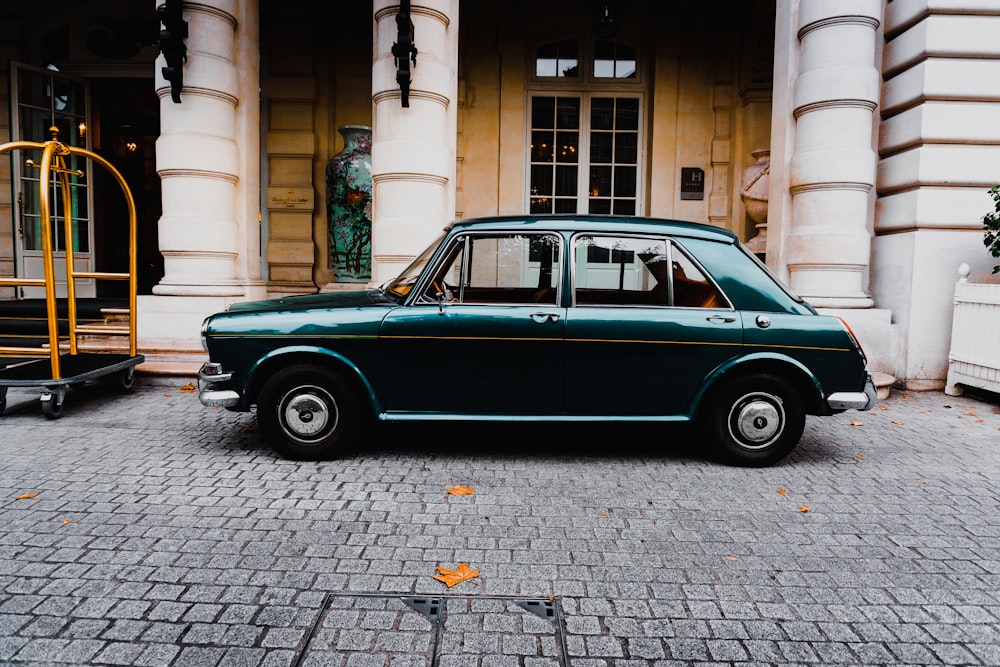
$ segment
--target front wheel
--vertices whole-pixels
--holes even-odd
[[[319,460],[333,457],[352,448],[360,437],[364,420],[357,394],[348,381],[340,374],[330,370],[308,365],[296,365],[279,370],[263,385],[258,399],[257,414],[262,433],[275,450],[289,458],[303,460]]]
[[[717,453],[728,463],[744,466],[757,467],[771,465],[788,455],[798,443],[805,425],[805,412],[802,400],[789,383],[772,374],[758,373],[739,378],[726,385],[716,397],[710,410],[709,423]]]

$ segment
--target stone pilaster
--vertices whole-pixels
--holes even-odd
[[[883,60],[882,123],[880,130],[873,272],[874,295],[880,304],[891,308],[901,331],[903,355],[895,372],[910,389],[937,389],[944,385],[948,370],[956,271],[965,262],[972,268],[971,282],[986,282],[998,279],[990,274],[994,263],[983,245],[982,216],[993,208],[987,189],[1000,182],[1000,46],[1000,0],[894,0],[887,5],[885,25],[886,43]],[[982,330],[981,336],[997,336],[996,331]]]
[[[880,0],[801,0],[798,13],[799,67],[793,90],[794,150],[789,166],[792,219],[787,241],[787,266],[791,288],[815,306],[834,308],[870,308],[874,303],[867,293],[867,276],[871,252],[869,225],[873,210],[871,194],[875,181],[876,155],[872,145],[874,114],[879,98],[879,73],[876,67],[876,41],[882,10]]]
[[[411,66],[412,83],[409,88],[409,107],[403,107],[391,48],[397,37],[396,17],[400,6],[391,0],[374,0],[375,44],[372,91],[374,107],[372,160],[373,166],[373,282],[380,283],[397,274],[454,217],[456,160],[458,56],[458,0],[416,0],[411,6],[414,42],[418,50],[416,64]]]

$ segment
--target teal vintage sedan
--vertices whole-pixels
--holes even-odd
[[[646,218],[602,216],[517,216],[458,221],[451,225],[397,277],[377,289],[297,296],[237,304],[204,320],[201,337],[210,359],[199,371],[199,396],[203,405],[255,412],[262,432],[271,445],[286,457],[309,460],[334,457],[358,446],[375,421],[467,421],[693,422],[703,429],[715,453],[731,464],[765,466],[784,458],[799,442],[807,414],[824,415],[872,406],[876,394],[859,341],[841,319],[822,315],[790,292],[728,230],[694,223]]]

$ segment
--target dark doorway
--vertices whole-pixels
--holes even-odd
[[[163,276],[163,259],[158,247],[158,221],[162,212],[160,183],[155,164],[155,143],[159,133],[159,101],[155,92],[153,80],[140,78],[89,79],[92,104],[93,150],[109,161],[124,177],[135,201],[137,220],[137,288],[139,294],[149,294]],[[127,204],[120,187],[104,168],[93,168],[94,186],[95,258],[97,271],[117,272],[128,271],[129,247]],[[127,283],[103,280],[97,283],[97,297],[127,297]]]

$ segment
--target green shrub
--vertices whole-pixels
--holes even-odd
[[[995,186],[988,191],[994,201],[994,211],[986,214],[983,218],[984,230],[984,244],[994,258],[1000,258],[1000,186]],[[1000,265],[993,267],[993,274],[1000,273]]]

